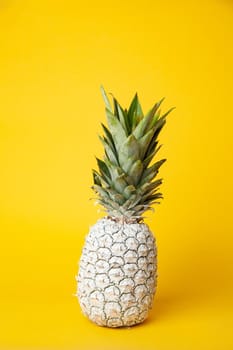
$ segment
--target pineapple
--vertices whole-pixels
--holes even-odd
[[[159,149],[158,136],[166,121],[166,117],[171,110],[160,116],[160,106],[163,99],[156,103],[150,111],[144,116],[137,94],[134,97],[128,110],[121,107],[117,100],[113,97],[113,108],[102,86],[101,91],[105,102],[108,127],[102,124],[104,135],[100,137],[105,153],[103,160],[97,158],[98,171],[93,170],[94,190],[97,195],[97,202],[104,207],[107,215],[90,228],[82,253],[79,266],[77,295],[83,312],[91,321],[101,326],[114,327],[131,326],[143,322],[147,317],[152,304],[156,288],[157,258],[155,239],[149,228],[143,221],[143,213],[150,208],[162,198],[159,188],[163,179],[155,179],[160,167],[164,163],[164,159],[151,163]]]

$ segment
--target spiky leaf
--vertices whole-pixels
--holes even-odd
[[[112,108],[110,102],[106,93],[102,85],[100,88],[101,92],[105,105],[108,110],[112,112]]]
[[[98,202],[103,205],[110,216],[127,218],[129,220],[140,220],[142,214],[161,199],[162,195],[159,191],[159,187],[162,183],[162,179],[156,179],[160,166],[164,163],[165,159],[159,160],[150,166],[150,164],[160,148],[158,144],[158,137],[166,122],[166,117],[171,111],[171,109],[160,117],[160,107],[163,99],[154,104],[153,108],[144,116],[137,94],[136,93],[130,105],[129,109],[123,109],[113,95],[113,110],[105,91],[101,86],[101,91],[105,104],[108,124],[108,128],[102,124],[104,136],[99,136],[104,148],[105,154],[103,161],[97,158],[99,172],[93,170],[94,189],[98,196]]]
[[[128,185],[130,186],[127,186],[124,190],[123,194],[126,199],[128,199],[133,195],[131,194],[135,194],[136,190],[136,188],[132,185]]]
[[[98,166],[101,174],[105,180],[105,181],[109,182],[110,178],[111,180],[111,175],[109,170],[107,166],[104,161],[103,161],[98,158],[96,158],[97,160]]]
[[[161,159],[163,160],[158,161],[150,167],[145,170],[143,174],[142,178],[140,182],[140,185],[142,185],[151,181],[152,181],[157,174],[161,165],[167,160],[165,159]]]
[[[132,133],[121,145],[119,149],[119,161],[120,165],[122,168],[127,173],[134,162],[136,162],[140,157],[140,150],[139,145],[136,139]]]
[[[106,111],[108,122],[109,128],[111,132],[112,138],[113,138],[116,149],[117,150],[119,151],[119,149],[122,143],[127,139],[127,135],[124,128],[117,117],[111,113],[107,108]]]
[[[128,171],[128,175],[129,175],[131,181],[135,187],[136,187],[138,183],[140,180],[143,170],[143,165],[140,159],[136,161]]]
[[[99,138],[103,145],[105,150],[105,153],[109,161],[117,166],[118,165],[118,161],[116,153],[109,144],[108,140],[104,137],[99,136]]]

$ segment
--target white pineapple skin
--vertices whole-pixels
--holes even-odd
[[[147,318],[149,310],[152,306],[153,298],[156,290],[157,264],[157,254],[155,240],[153,235],[146,224],[142,223],[120,223],[107,218],[102,218],[95,225],[91,227],[90,231],[86,238],[79,265],[79,270],[77,278],[78,284],[78,289],[77,294],[82,311],[90,320],[100,326],[115,327],[131,326],[142,322]]]

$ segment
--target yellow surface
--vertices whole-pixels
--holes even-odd
[[[48,349],[109,350],[148,349],[152,350],[233,349],[231,316],[232,304],[232,213],[233,143],[232,139],[233,69],[233,4],[230,0],[194,1],[70,1],[28,1],[6,0],[0,2],[0,145],[1,161],[0,184],[0,222],[1,240],[0,251],[0,349]],[[163,191],[165,199],[155,214],[148,214],[148,223],[156,234],[159,248],[159,286],[156,301],[150,319],[143,325],[129,329],[113,330],[100,328],[90,323],[81,314],[77,301],[73,296],[76,286],[74,278],[84,239],[89,227],[101,215],[91,201],[91,168],[95,166],[94,154],[101,156],[102,150],[97,135],[100,131],[100,122],[105,120],[103,103],[99,91],[100,84],[104,85],[107,91],[113,92],[122,104],[127,105],[137,89],[145,111],[156,101],[166,95],[164,109],[176,106],[161,137],[164,146],[159,156],[169,158],[161,172],[164,179]]]

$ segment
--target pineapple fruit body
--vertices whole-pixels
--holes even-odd
[[[90,230],[85,243],[80,261],[78,277],[78,297],[82,311],[89,319],[100,326],[115,327],[131,326],[142,322],[147,318],[150,307],[151,308],[156,287],[156,273],[157,269],[156,258],[156,247],[153,235],[146,224],[142,223],[135,223],[117,222],[109,218],[103,218],[98,221]]]

